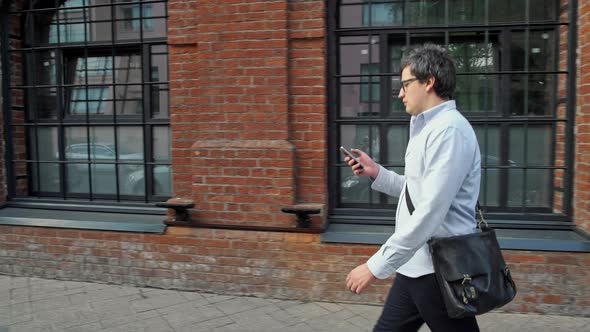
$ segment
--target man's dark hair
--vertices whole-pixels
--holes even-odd
[[[423,82],[432,76],[435,80],[434,89],[438,96],[444,99],[452,99],[454,94],[456,83],[456,70],[454,62],[446,49],[434,44],[428,43],[413,49],[402,59],[401,66],[401,70],[409,66],[411,72],[419,81]]]

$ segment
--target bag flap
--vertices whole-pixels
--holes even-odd
[[[486,274],[493,272],[500,271],[505,267],[505,262],[503,258],[493,229],[489,229],[484,231],[471,234],[442,238],[433,238],[428,241],[435,269],[448,281],[462,280],[465,275],[474,276]]]

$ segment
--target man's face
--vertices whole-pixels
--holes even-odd
[[[423,106],[426,95],[426,84],[419,81],[416,78],[411,72],[410,67],[408,66],[403,69],[401,77],[401,87],[399,93],[398,98],[402,99],[404,105],[407,113],[414,116],[420,114],[425,110]]]

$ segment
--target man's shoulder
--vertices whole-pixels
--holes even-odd
[[[453,108],[454,109],[448,109],[441,113],[430,123],[428,133],[429,131],[429,136],[438,136],[439,134],[446,133],[450,134],[453,133],[459,134],[467,138],[471,138],[475,136],[474,130],[469,122],[457,109]]]
[[[466,118],[455,108],[449,108],[438,114],[432,121],[434,125],[433,127],[437,128],[442,129],[450,127],[461,127],[470,126],[470,125]]]

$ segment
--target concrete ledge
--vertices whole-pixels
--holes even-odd
[[[164,233],[166,226],[163,222],[164,217],[160,215],[112,213],[98,212],[66,211],[39,209],[9,208],[0,209],[0,225],[29,226],[79,229],[92,230],[101,230],[131,232],[158,233],[160,234]]]
[[[502,229],[495,227],[499,243],[502,249],[544,251],[575,252],[590,252],[590,240],[588,237],[574,229],[568,230],[558,230],[544,229],[540,230],[522,229]],[[390,236],[394,230],[394,226],[346,224],[331,224],[321,236],[321,242],[330,243],[383,244]]]

